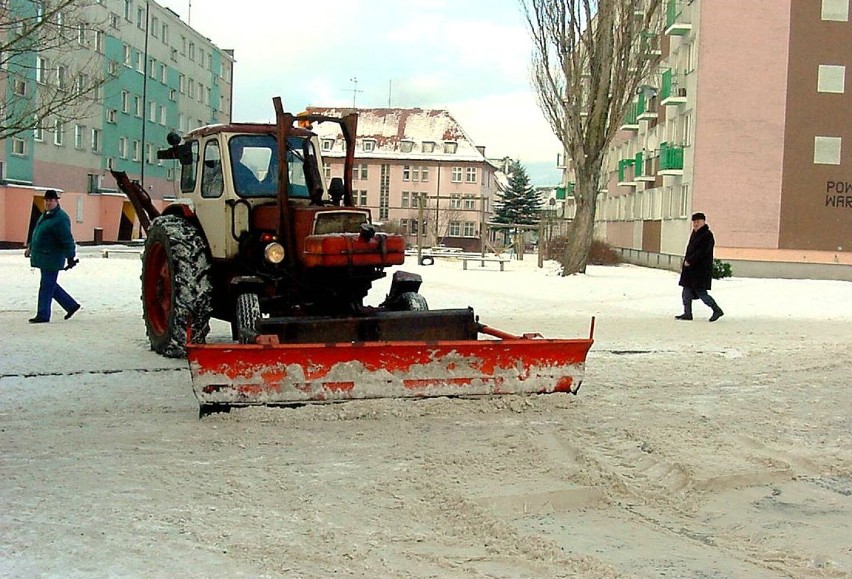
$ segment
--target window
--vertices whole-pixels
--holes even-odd
[[[474,222],[467,221],[463,223],[463,228],[462,235],[465,237],[475,237],[475,226]]]
[[[413,148],[413,141],[405,140],[404,140],[400,142],[400,148],[401,152],[405,153],[409,153],[412,152]]]
[[[113,123],[113,124],[117,122],[117,111],[114,109],[108,109],[106,112],[106,121],[109,123]]]
[[[141,144],[139,140],[133,140],[131,150],[131,159],[134,161],[139,161],[140,157],[140,150]]]
[[[842,94],[845,90],[845,66],[841,65],[820,65],[818,71],[818,92],[827,93],[837,93]]]
[[[429,180],[429,168],[425,166],[424,166],[422,167],[421,168],[421,182],[428,182]]]
[[[444,153],[447,154],[455,154],[457,150],[457,142],[450,141],[446,141],[445,143],[444,141]]]
[[[401,208],[411,208],[411,193],[407,191],[402,191],[401,196]]]
[[[102,31],[95,31],[95,39],[96,51],[101,54],[105,53],[104,52],[105,46],[105,33]]]
[[[54,144],[61,147],[64,143],[64,123],[57,119],[54,123]]]
[[[849,19],[849,0],[822,0],[822,20],[829,21],[847,22]]]
[[[475,196],[471,195],[465,195],[463,198],[463,209],[468,210],[475,210]]]
[[[456,183],[460,183],[462,180],[462,167],[453,167],[452,170],[452,176],[451,181]]]
[[[466,170],[465,183],[477,183],[477,171],[476,167],[467,167]]]
[[[431,141],[426,141],[422,142],[422,149],[423,153],[433,153],[434,151],[435,143]]]
[[[333,147],[334,141],[333,139],[323,139],[321,142],[321,150],[324,151],[331,151]]]
[[[132,48],[128,45],[124,45],[123,50],[123,62],[125,66],[130,67],[132,66]]]
[[[146,164],[154,164],[156,160],[156,155],[154,149],[153,144],[149,143],[146,146]]]
[[[112,28],[118,30],[120,27],[120,19],[119,15],[114,13],[110,13],[109,17],[110,25]]]
[[[128,142],[126,137],[120,137],[118,145],[118,156],[123,159],[127,159],[127,142]]]
[[[461,207],[461,196],[457,194],[452,194],[450,200],[450,208],[453,209],[460,209]]]
[[[163,43],[168,44],[169,38],[169,28],[167,24],[163,23],[162,26],[161,35],[161,39]]]
[[[100,129],[93,128],[91,132],[91,151],[98,153],[101,151],[101,133]]]
[[[459,237],[461,232],[461,226],[460,222],[456,221],[451,221],[449,224],[449,228],[448,232],[449,236],[454,237]]]
[[[368,165],[364,163],[357,164],[356,162],[353,169],[353,180],[366,180],[368,177]]]
[[[156,122],[157,118],[157,106],[155,102],[151,101],[149,103],[149,111],[148,120],[152,122]]]
[[[88,43],[87,32],[84,24],[81,23],[77,29],[77,40],[78,44],[83,45],[87,45]]]
[[[411,175],[412,181],[416,181],[414,182],[420,181],[420,167],[418,166],[414,166],[413,168],[412,166],[412,171]]]
[[[841,155],[842,139],[839,137],[816,136],[814,144],[814,164],[824,164],[839,165],[841,160]]]
[[[47,60],[42,57],[36,57],[36,81],[41,84],[47,84],[47,79],[49,64]]]
[[[362,141],[362,150],[365,152],[373,152],[375,149],[376,143],[374,140],[370,139],[366,139]]]
[[[44,137],[43,134],[43,128],[40,123],[37,118],[38,125],[34,128],[33,133],[34,140],[38,142],[42,142]]]
[[[85,126],[77,124],[74,129],[74,145],[76,149],[82,149],[84,146],[84,134]]]
[[[691,205],[691,201],[688,184],[683,184],[681,187],[681,194],[679,212],[680,210],[680,217],[686,217],[689,213]]]
[[[165,64],[160,64],[159,71],[160,69],[160,82],[164,84],[167,84],[168,77],[167,74],[167,68]]]
[[[404,165],[403,168],[403,178],[402,176],[403,181],[410,181],[411,179],[411,169],[409,165]]]
[[[146,19],[146,15],[144,6],[138,6],[136,13],[136,25],[140,30],[144,30],[145,26]]]
[[[217,140],[211,140],[206,143],[204,150],[204,160],[202,168],[202,172],[201,193],[202,197],[211,198],[220,197],[223,193],[223,178],[221,158],[219,146]]]
[[[327,180],[331,178],[331,166],[328,162],[323,162],[323,174],[325,179]]]
[[[164,126],[167,124],[167,110],[165,106],[161,105],[159,107],[159,123]]]
[[[144,75],[145,69],[144,54],[141,52],[136,52],[135,57],[136,55],[136,70]]]
[[[13,94],[20,96],[25,96],[27,91],[27,85],[25,80],[17,78],[13,79]]]
[[[353,191],[353,200],[357,206],[365,206],[368,204],[367,199],[367,190],[359,190],[357,191]]]
[[[134,104],[135,116],[141,118],[144,113],[144,105],[141,96],[134,96]]]
[[[12,155],[21,156],[26,156],[26,143],[23,139],[16,137],[12,137]]]
[[[131,0],[124,0],[124,18],[128,21],[132,21],[132,4]]]
[[[121,109],[123,113],[129,113],[130,109],[130,94],[126,91],[121,91]]]
[[[189,45],[189,56],[190,60],[195,61],[195,46],[194,42],[190,42]]]
[[[150,33],[153,38],[158,38],[160,30],[159,29],[159,21],[157,17],[151,16]]]

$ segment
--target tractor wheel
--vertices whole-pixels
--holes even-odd
[[[260,333],[260,323],[261,313],[258,295],[253,293],[242,293],[237,296],[236,307],[236,337],[241,344],[250,344],[255,343],[257,338]]]
[[[142,294],[143,316],[152,350],[164,356],[177,358],[186,356],[187,336],[192,343],[203,343],[210,329],[209,323],[212,307],[212,286],[210,280],[210,263],[205,242],[196,228],[181,217],[168,215],[155,219],[148,230],[142,261]]]
[[[416,292],[405,292],[400,294],[395,303],[395,310],[400,311],[426,311],[429,309],[425,297]]]

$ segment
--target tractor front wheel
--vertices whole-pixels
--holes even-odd
[[[210,264],[205,243],[197,229],[181,217],[169,215],[156,218],[148,229],[142,261],[142,294],[143,314],[151,349],[164,356],[177,358],[186,356],[186,345],[188,339],[193,343],[203,343],[209,331],[209,323],[212,307],[212,286],[210,280]]]
[[[237,296],[236,307],[236,337],[241,344],[250,344],[255,343],[260,333],[260,323],[261,313],[258,295],[253,293],[242,293]]]

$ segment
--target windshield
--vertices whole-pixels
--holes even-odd
[[[277,143],[275,137],[268,135],[242,135],[233,137],[229,141],[229,148],[235,193],[243,197],[273,197],[277,194],[278,162]],[[307,139],[300,137],[289,137],[288,143],[289,197],[309,199],[309,191],[305,177],[304,150],[313,146]]]

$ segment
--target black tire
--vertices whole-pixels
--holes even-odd
[[[235,311],[236,331],[238,341],[242,344],[254,344],[260,333],[260,325],[261,313],[258,295],[253,293],[242,293],[237,296]]]
[[[400,311],[426,311],[429,309],[425,297],[416,292],[404,292],[399,296],[395,302],[395,310]]]
[[[169,215],[156,218],[148,229],[143,256],[142,277],[142,292],[143,316],[152,350],[164,356],[177,358],[185,356],[188,329],[191,343],[204,343],[210,329],[209,322],[212,309],[212,285],[210,279],[210,263],[205,242],[197,229],[183,218]]]

